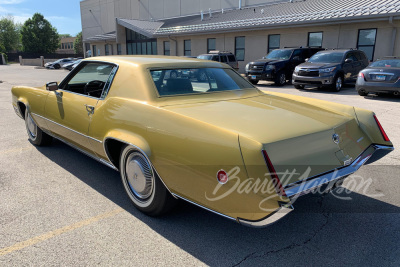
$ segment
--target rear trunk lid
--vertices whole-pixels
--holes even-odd
[[[267,95],[221,101],[168,106],[164,108],[200,121],[235,132],[240,135],[262,143],[270,158],[284,186],[305,178],[329,171],[347,164],[357,157],[370,143],[369,139],[359,128],[356,119],[352,116],[313,105],[277,96]],[[295,169],[296,175],[283,175],[288,171],[293,172]],[[333,139],[336,133],[339,137],[339,142],[335,143]]]

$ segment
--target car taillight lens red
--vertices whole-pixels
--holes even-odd
[[[270,174],[275,186],[276,190],[279,195],[286,196],[286,194],[278,176],[272,163],[266,151],[264,150],[262,150],[263,155],[268,168]]]
[[[383,138],[385,141],[389,142],[390,140],[384,130],[380,123],[375,115],[374,114],[374,118],[379,128]]]
[[[366,80],[365,77],[364,73],[360,72],[358,76],[364,79],[365,80]]]

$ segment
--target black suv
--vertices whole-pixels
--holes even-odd
[[[239,70],[238,63],[237,59],[236,59],[235,55],[230,52],[221,51],[223,52],[217,51],[210,51],[209,54],[203,54],[198,56],[197,58],[199,59],[210,60],[220,62],[227,64],[237,71]]]
[[[360,71],[368,66],[369,62],[367,57],[363,51],[350,49],[339,49],[337,50],[327,50],[318,52],[306,62],[296,67],[293,76],[293,85],[298,89],[303,89],[305,85],[315,85],[319,87],[329,87],[336,91],[340,91],[345,82],[355,82]]]
[[[306,61],[305,59],[309,58],[323,48],[305,48],[301,47],[299,48],[290,48],[278,49],[271,51],[268,55],[261,59],[248,63],[245,70],[247,79],[253,84],[257,84],[261,80],[274,81],[276,85],[280,86],[285,84],[287,80],[291,81],[293,71],[296,66]]]

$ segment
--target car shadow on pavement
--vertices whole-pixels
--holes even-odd
[[[118,173],[56,140],[52,147],[37,147],[38,151],[76,177],[135,217],[142,221],[163,237],[207,265],[229,266],[246,265],[319,265],[329,263],[337,265],[374,265],[381,266],[399,263],[399,246],[400,232],[398,226],[400,215],[400,207],[354,192],[344,195],[344,197],[351,197],[351,201],[342,199],[332,194],[321,196],[311,195],[298,200],[295,204],[295,210],[282,220],[266,228],[260,229],[248,228],[187,203],[182,203],[171,213],[159,218],[148,217],[134,208],[124,190]],[[392,171],[399,172],[398,166],[392,166],[397,169]],[[158,248],[154,248],[155,254]]]
[[[365,99],[370,100],[378,101],[395,102],[400,102],[400,96],[395,96],[391,94],[378,94],[380,95],[373,94],[369,94],[369,95],[364,97]]]

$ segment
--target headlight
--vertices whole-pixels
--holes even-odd
[[[319,69],[319,73],[328,73],[333,72],[336,68],[337,67],[333,67],[329,68]]]
[[[265,69],[268,70],[274,70],[276,68],[275,65],[269,65],[269,64],[265,66]]]
[[[245,71],[248,72],[249,70],[249,65],[251,64],[247,64],[245,67]]]
[[[294,72],[297,73],[299,72],[300,68],[301,67],[296,66]]]

